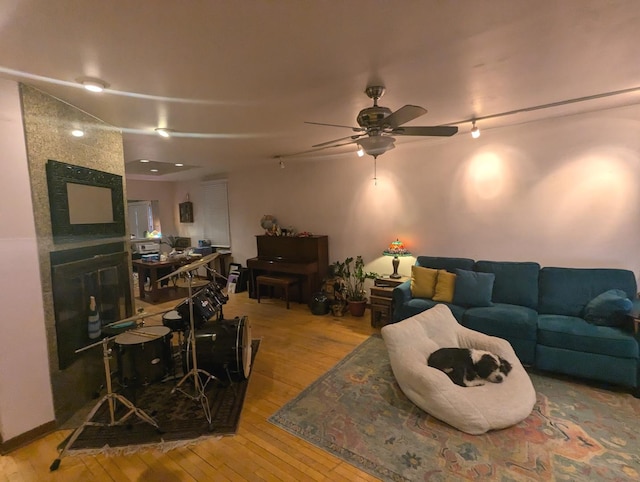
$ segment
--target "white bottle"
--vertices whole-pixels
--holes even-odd
[[[95,297],[90,295],[90,300],[88,320],[88,335],[90,339],[98,339],[101,335],[101,324],[99,316],[96,305]]]

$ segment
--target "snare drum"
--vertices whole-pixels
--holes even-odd
[[[143,386],[160,380],[169,374],[172,367],[171,346],[171,332],[169,328],[164,326],[146,326],[122,333],[115,338],[115,342],[118,347],[117,354],[120,381],[123,386]]]
[[[240,318],[221,320],[196,331],[196,357],[198,368],[204,370],[221,379],[241,380],[247,378],[250,372],[252,355],[251,338],[251,327],[246,316]],[[192,368],[192,356],[191,341],[190,337],[183,352],[183,365],[185,373]]]

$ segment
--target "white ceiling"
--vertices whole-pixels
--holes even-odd
[[[534,106],[626,89],[637,89],[630,93],[535,113],[484,120],[480,127],[487,128],[563,113],[640,102],[640,61],[638,54],[640,7],[639,0],[473,0],[388,1],[364,0],[188,0],[0,0],[0,76],[29,83],[123,130],[126,172],[133,173],[132,163],[143,157],[161,163],[181,163],[202,168],[152,177],[164,181],[224,172],[253,163],[274,162],[274,156],[306,151],[318,143],[349,135],[349,129],[304,124],[304,120],[352,126],[359,110],[372,104],[363,91],[368,84],[385,84],[387,91],[380,104],[395,110],[405,104],[422,105],[430,112],[408,125],[452,124]],[[78,87],[76,80],[83,76],[99,77],[109,84],[109,90],[94,95]],[[153,131],[157,126],[175,129],[179,137],[161,139]],[[466,135],[471,125],[464,123],[458,135]],[[397,141],[397,149],[415,137]]]

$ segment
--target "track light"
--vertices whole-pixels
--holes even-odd
[[[161,137],[168,138],[170,137],[172,131],[171,129],[163,128],[156,128],[155,130]]]
[[[480,131],[478,127],[476,125],[476,120],[472,121],[472,127],[471,131],[470,131],[473,138],[475,139],[480,137]]]
[[[82,84],[85,89],[91,92],[95,93],[99,93],[103,91],[103,90],[107,88],[108,84],[100,79],[91,77],[83,77],[79,79],[78,78],[78,82]]]

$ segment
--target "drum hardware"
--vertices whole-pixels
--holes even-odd
[[[195,336],[194,303],[193,302],[193,271],[201,266],[205,266],[219,255],[215,253],[204,257],[198,261],[182,267],[165,277],[159,279],[158,282],[165,278],[174,276],[185,272],[188,280],[188,295],[189,317],[190,328],[189,333],[189,340],[192,344],[192,367],[190,371],[185,370],[184,376],[182,378],[173,389],[172,393],[179,391],[188,397],[195,401],[199,401],[202,407],[210,429],[212,429],[212,417],[208,399],[205,392],[207,384],[212,380],[219,380],[215,376],[204,370],[198,368],[197,363]],[[194,393],[189,393],[182,388],[183,383],[191,378],[193,379]],[[206,381],[202,382],[201,375],[205,377]]]
[[[130,418],[131,415],[135,415],[141,420],[153,426],[160,432],[161,431],[157,422],[145,412],[137,407],[124,396],[113,392],[112,387],[110,364],[109,363],[111,352],[108,346],[109,341],[117,337],[105,337],[100,341],[79,349],[75,351],[76,354],[97,346],[102,345],[104,367],[107,392],[89,413],[82,424],[72,433],[59,455],[53,462],[50,467],[50,471],[54,471],[58,469],[62,459],[66,454],[69,449],[87,426],[109,426],[120,425]],[[107,402],[109,407],[109,422],[92,422],[91,420],[104,403]],[[118,420],[115,419],[115,405],[118,401],[130,410]]]

